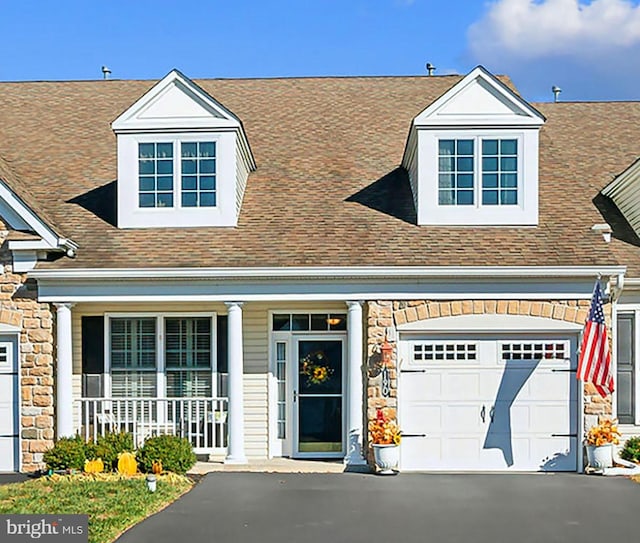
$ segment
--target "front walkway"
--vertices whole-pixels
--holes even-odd
[[[226,464],[222,461],[197,462],[195,466],[188,472],[191,474],[202,475],[217,472],[238,472],[261,473],[341,473],[345,471],[345,463],[341,460],[329,461],[303,460],[284,458],[272,458],[274,459],[255,460],[251,459],[248,463],[243,465],[233,464]]]
[[[192,491],[160,513],[148,519],[122,536],[118,543],[171,543],[176,541],[230,543],[258,542],[263,543],[295,542],[300,543],[369,543],[376,541],[411,543],[439,542],[456,543],[489,543],[515,541],[523,543],[558,542],[574,543],[637,540],[637,512],[640,501],[640,485],[623,478],[609,478],[571,474],[465,475],[421,474],[402,474],[394,478],[363,474],[316,474],[212,473],[204,478]]]

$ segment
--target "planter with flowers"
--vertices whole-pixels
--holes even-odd
[[[369,423],[370,442],[373,449],[375,462],[380,471],[377,472],[382,475],[391,475],[396,473],[393,468],[397,467],[399,460],[399,447],[401,439],[401,433],[395,420],[390,418],[385,415],[382,409],[378,409],[376,419]]]
[[[594,426],[586,433],[585,444],[589,466],[595,469],[601,470],[605,468],[611,468],[613,465],[613,446],[619,444],[619,440],[620,434],[617,427],[617,421],[613,420],[606,420],[595,426]]]

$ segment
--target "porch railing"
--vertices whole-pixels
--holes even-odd
[[[225,454],[227,445],[227,426],[228,398],[155,398],[125,397],[127,398],[82,398],[76,401],[76,413],[77,431],[86,440],[95,440],[104,433],[125,431],[132,433],[135,446],[141,446],[145,439],[156,435],[169,434],[187,438],[191,443],[196,453]]]

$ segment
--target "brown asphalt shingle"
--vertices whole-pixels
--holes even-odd
[[[540,219],[539,227],[418,227],[406,173],[399,167],[412,118],[459,80],[459,76],[434,77],[322,78],[249,80],[205,80],[196,82],[243,121],[258,167],[249,179],[237,228],[177,228],[120,230],[113,225],[115,213],[116,141],[109,124],[155,83],[150,81],[0,83],[0,155],[8,160],[17,178],[43,212],[80,246],[77,258],[39,264],[43,267],[84,268],[93,267],[292,266],[423,265],[534,265],[557,266],[629,264],[640,272],[639,249],[616,241],[608,246],[590,227],[604,219],[592,201],[601,189],[640,154],[640,103],[583,103],[533,104],[549,119],[541,132]]]

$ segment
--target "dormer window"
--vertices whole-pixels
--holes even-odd
[[[518,205],[518,138],[485,138],[481,137],[467,138],[457,139],[438,139],[438,205],[443,206],[509,206]]]
[[[138,204],[140,208],[163,208],[180,207],[187,208],[216,206],[216,141],[172,141],[170,142],[138,142]],[[174,172],[180,172],[179,178]]]
[[[482,67],[478,67],[430,105],[413,120],[403,161],[409,175],[419,225],[446,225],[479,226],[486,225],[533,226],[538,224],[538,162],[539,130],[544,122],[544,117],[508,87]]]
[[[255,164],[240,120],[203,90],[178,72],[174,70],[111,124],[117,135],[118,155],[118,226],[122,228],[236,226],[249,172],[255,170]]]

